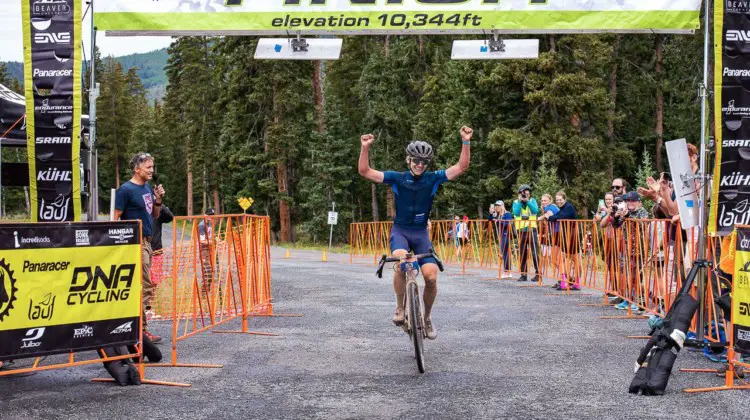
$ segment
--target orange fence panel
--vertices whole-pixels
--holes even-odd
[[[248,331],[247,318],[253,316],[267,316],[273,314],[271,290],[270,249],[270,225],[268,217],[248,215],[217,215],[211,216],[174,217],[172,246],[163,250],[161,264],[154,264],[162,271],[155,277],[160,278],[153,306],[162,319],[172,321],[172,338],[171,361],[167,364],[155,364],[150,366],[217,367],[222,365],[183,364],[178,362],[177,344],[191,336],[211,330],[218,326],[239,318],[243,319],[241,333],[253,333]]]
[[[513,273],[526,276],[541,286],[543,278],[557,280],[566,293],[583,287],[604,293],[604,303],[608,305],[607,296],[618,297],[627,302],[627,315],[619,318],[643,318],[635,313],[645,311],[661,316],[666,314],[682,285],[682,281],[696,257],[699,232],[697,228],[686,230],[670,220],[643,220],[627,219],[617,226],[603,227],[593,220],[538,221],[524,229],[513,220],[492,221],[486,220],[471,220],[467,222],[452,220],[430,221],[429,232],[433,247],[445,264],[466,267],[497,269],[498,278],[507,278]],[[388,233],[390,222],[352,223],[350,261],[364,259],[376,261],[383,254],[389,254]],[[714,275],[705,292],[706,324],[720,323],[721,319],[713,303],[718,294]],[[709,238],[707,248],[709,259],[716,258],[717,238]],[[707,339],[719,342],[717,329],[710,328],[706,330]],[[697,298],[697,288],[693,285],[692,293]]]

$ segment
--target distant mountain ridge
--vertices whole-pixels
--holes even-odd
[[[152,52],[132,54],[113,58],[119,61],[125,71],[133,67],[137,68],[137,72],[143,84],[147,91],[147,96],[149,100],[162,99],[166,92],[166,88],[168,81],[164,68],[167,63],[168,57],[168,52],[166,48],[150,51]],[[24,79],[22,62],[5,62],[9,76],[21,82]],[[84,63],[83,68],[86,69],[87,63]]]

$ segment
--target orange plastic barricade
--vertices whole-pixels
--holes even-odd
[[[80,350],[64,351],[75,348],[65,340],[59,341],[61,334],[49,333],[54,326],[40,324],[28,328],[27,334],[35,330],[38,335],[34,337],[39,340],[38,345],[42,344],[43,340],[59,340],[53,342],[53,347],[44,350],[49,354],[45,356],[26,355],[19,353],[3,357],[0,377],[23,375],[36,372],[130,359],[143,360],[143,328],[141,306],[142,296],[141,281],[142,273],[133,263],[142,257],[140,246],[141,240],[141,225],[139,220],[136,224],[132,221],[117,222],[87,222],[66,224],[66,228],[77,228],[76,233],[83,232],[84,244],[88,246],[93,244],[92,237],[97,241],[106,240],[107,236],[114,238],[113,230],[124,232],[117,243],[130,248],[127,254],[110,249],[102,260],[94,259],[89,262],[85,261],[75,260],[73,255],[67,255],[68,262],[64,267],[72,266],[82,268],[90,264],[96,264],[96,271],[93,278],[92,294],[96,287],[96,282],[100,281],[104,284],[114,284],[112,288],[116,288],[119,280],[121,285],[121,291],[131,291],[131,285],[138,284],[138,294],[120,295],[123,300],[134,299],[133,306],[128,304],[127,309],[138,314],[135,318],[128,316],[122,319],[114,319],[116,325],[125,320],[129,320],[110,332],[111,325],[104,330],[104,334],[108,336],[112,334],[132,334],[133,329],[138,333],[127,341],[132,342],[137,340],[136,344],[128,345],[128,354],[110,356],[103,350],[114,344],[103,344],[100,340],[101,348],[94,350],[87,350],[93,347],[89,343],[83,347],[79,344]],[[102,329],[102,322],[112,321],[108,319],[96,319],[83,322],[67,322],[74,326],[73,338],[83,338],[94,337],[95,328]],[[189,387],[191,384],[152,380],[145,377],[144,363],[137,363],[141,384]],[[8,282],[12,287],[14,280],[5,259],[0,259],[0,282]],[[40,308],[47,308],[47,312],[43,310],[40,315],[41,319],[51,319],[56,299],[65,299],[60,296],[55,296],[51,301],[43,304]],[[45,228],[54,229],[57,222],[46,224],[28,224],[27,228],[37,229],[41,234],[46,233]],[[103,257],[92,248],[76,248],[77,256],[88,255],[92,259],[91,255]],[[128,266],[132,267],[127,281],[123,277],[119,277],[120,269]],[[94,378],[92,382],[114,382],[113,378]],[[49,290],[48,298],[60,290],[53,287]],[[29,361],[20,367],[16,367],[15,362],[19,360]],[[57,278],[70,283],[70,277],[61,277],[58,272]],[[0,284],[3,293],[7,295],[6,284]],[[111,260],[107,260],[110,255],[119,255]],[[75,284],[77,274],[73,273],[73,284]],[[42,278],[37,280],[43,283],[49,279]],[[115,311],[117,315],[123,316],[127,314]],[[44,249],[38,249],[37,252],[50,252]],[[52,248],[60,247],[61,243],[56,243]],[[67,254],[76,254],[68,248]],[[94,267],[89,267],[89,277]],[[19,291],[14,287],[10,293]],[[13,364],[9,363],[9,358],[13,358]],[[80,330],[81,337],[76,337]],[[28,320],[32,319],[31,311]],[[29,251],[27,248],[19,251]],[[59,236],[54,240],[60,241]],[[108,343],[116,342],[104,340]],[[105,303],[98,300],[96,303]],[[79,254],[87,251],[87,254]],[[34,321],[40,318],[34,317]],[[11,277],[6,280],[5,276]],[[118,275],[112,274],[116,271]],[[110,273],[108,278],[106,272]]]
[[[350,224],[350,263],[356,263],[377,264],[379,257],[384,254],[390,254],[389,243],[389,238],[392,222],[371,222],[367,223],[354,223]]]
[[[172,247],[163,251],[161,282],[157,287],[154,308],[161,312],[162,319],[172,321],[172,337],[171,362],[164,364],[149,364],[148,367],[223,367],[216,364],[195,364],[178,363],[178,343],[192,336],[211,330],[215,332],[232,332],[261,335],[276,335],[268,333],[253,332],[248,330],[247,318],[254,316],[274,316],[271,298],[270,247],[270,229],[268,217],[245,215],[219,215],[211,216],[174,217]],[[214,331],[215,327],[237,319],[242,318],[241,331]]]
[[[697,254],[698,229],[694,228],[686,231],[669,220],[640,220],[628,219],[618,226],[602,227],[600,223],[590,220],[537,221],[536,226],[516,226],[517,222],[512,220],[495,221],[481,220],[462,221],[450,220],[430,221],[430,237],[436,251],[447,265],[461,265],[463,275],[467,268],[496,268],[498,279],[509,277],[509,273],[522,274],[533,280],[536,273],[542,275],[535,281],[522,287],[541,287],[544,279],[553,279],[563,284],[562,294],[571,295],[571,289],[582,287],[603,292],[602,304],[583,304],[609,306],[608,296],[621,298],[629,303],[624,316],[606,317],[614,319],[639,319],[645,317],[635,312],[646,311],[661,316],[665,315],[681,286],[681,282]],[[388,241],[390,222],[352,223],[350,261],[372,257],[374,261],[389,250]],[[717,293],[713,288],[707,288],[705,296],[708,322],[718,319],[712,302]],[[709,340],[720,340],[714,328],[706,332]],[[708,248],[709,256],[716,247],[709,240]],[[458,223],[466,223],[466,228],[459,227]],[[698,296],[694,286],[692,293]]]
[[[729,243],[729,247],[722,249],[719,238],[710,238],[709,244],[713,252],[714,267],[721,276],[732,275],[732,282],[727,279],[723,279],[721,286],[730,288],[733,298],[741,303],[747,291],[738,291],[738,286],[747,289],[748,279],[746,266],[750,261],[747,256],[747,244],[736,243],[739,238],[746,240],[750,235],[750,226],[744,225],[737,225]],[[734,313],[731,320],[726,320],[726,338],[729,342],[727,354],[728,365],[724,377],[724,385],[715,387],[687,389],[683,391],[690,393],[731,390],[750,389],[750,384],[746,380],[740,380],[736,368],[743,368],[746,376],[750,369],[750,364],[746,361],[735,360],[737,353],[735,346],[735,326],[733,322],[738,315]],[[682,372],[702,372],[714,374],[719,371],[715,369],[681,369]],[[724,265],[725,259],[733,266],[732,273],[723,272]],[[742,308],[738,313],[742,315]],[[723,269],[719,272],[719,267]],[[732,311],[736,310],[733,306]]]

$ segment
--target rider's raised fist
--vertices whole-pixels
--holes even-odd
[[[473,129],[467,126],[463,126],[460,130],[462,140],[465,141],[470,141],[473,135]]]
[[[361,142],[362,146],[368,146],[372,144],[375,138],[374,137],[372,134],[365,134],[361,136]]]

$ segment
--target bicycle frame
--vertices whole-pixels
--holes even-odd
[[[423,342],[426,337],[426,332],[417,278],[419,271],[419,265],[418,261],[420,258],[433,257],[441,271],[444,269],[442,263],[435,253],[431,248],[430,253],[417,255],[410,252],[402,257],[395,257],[389,258],[385,255],[382,256],[377,272],[378,277],[382,278],[382,270],[386,262],[397,262],[402,265],[400,268],[405,274],[404,313],[405,321],[402,327],[409,336],[413,344],[418,368],[420,373],[424,373],[425,369],[423,346]]]

